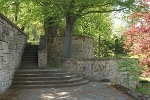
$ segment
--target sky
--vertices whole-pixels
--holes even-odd
[[[112,29],[113,27],[112,33],[117,35],[117,36],[123,33],[126,29],[128,24],[127,23],[124,18],[124,21],[123,19],[124,13],[122,12],[113,12],[112,15],[112,20],[113,24]]]

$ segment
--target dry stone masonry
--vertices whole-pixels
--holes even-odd
[[[40,41],[38,49],[38,66],[41,67],[41,68],[46,66],[47,64],[47,44],[46,46],[47,43],[46,38],[43,34],[40,38]]]
[[[0,12],[0,94],[4,92],[7,88],[9,88],[12,83],[13,76],[17,68],[20,66],[22,54],[26,44],[27,38],[25,34],[14,24],[3,15]]]
[[[64,38],[60,36],[41,36],[40,44],[38,53],[39,57],[38,64],[40,67],[44,67],[44,65],[51,65],[60,64],[61,66],[64,55]],[[93,58],[94,56],[94,52],[93,39],[89,37],[83,36],[73,36],[72,41],[72,57],[75,58]]]
[[[116,59],[108,59],[102,58],[104,59],[98,59],[94,58],[93,39],[88,37],[80,36],[74,36],[72,40],[72,58],[70,59],[65,59],[63,58],[64,52],[64,42],[63,37],[55,36],[42,36],[40,42],[38,53],[39,58],[38,59],[38,63],[39,67],[43,67],[47,65],[57,64],[61,64],[63,65],[63,69],[71,72],[82,76],[89,79],[98,81],[105,80],[110,80],[110,81],[121,85],[127,87],[127,79],[123,72],[117,72],[118,68],[117,64]],[[135,88],[137,83],[138,82],[135,81],[131,82],[131,88]]]
[[[106,80],[106,79],[111,81],[112,82],[119,84],[122,86],[128,87],[127,86],[127,79],[125,75],[124,76],[122,72],[118,72],[117,69],[118,71],[117,59],[110,59],[112,58],[108,59],[109,58],[105,59],[104,58],[102,59],[96,59],[94,58],[90,59],[84,58],[86,59],[65,59],[63,62],[63,69],[79,75],[85,77],[83,78],[87,78],[91,80],[101,81],[102,80]],[[132,81],[131,84],[131,88],[134,88],[135,89],[137,83],[136,81]]]

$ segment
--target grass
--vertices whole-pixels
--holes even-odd
[[[139,83],[139,85],[136,90],[136,92],[143,94],[149,95],[150,97],[150,78],[146,78],[140,77],[140,81],[143,81],[143,83]]]
[[[150,83],[141,83],[136,90],[136,92],[138,92],[142,94],[150,95]]]
[[[48,65],[44,67],[47,69],[62,69],[62,65],[58,64],[53,64],[55,65]]]
[[[139,78],[140,82],[138,88],[137,86],[136,92],[143,94],[149,95],[150,97],[150,78],[140,77]],[[140,76],[143,72],[145,72],[148,67],[149,66],[142,66],[144,67],[140,67],[140,74],[139,72]]]

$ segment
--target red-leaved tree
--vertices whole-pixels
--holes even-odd
[[[133,12],[130,17],[130,19],[132,22],[132,24],[129,29],[125,32],[124,31],[124,35],[126,39],[125,44],[125,48],[131,51],[131,54],[138,55],[140,58],[141,65],[148,65],[148,67],[147,71],[142,74],[142,76],[146,76],[150,75],[149,72],[150,74],[150,0],[142,0],[144,1],[140,0],[142,1],[138,3],[137,6],[138,11]]]

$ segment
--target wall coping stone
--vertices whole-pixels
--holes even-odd
[[[103,61],[116,60],[123,60],[125,58],[80,58],[82,59],[78,58],[80,59],[72,58],[64,58],[63,61],[71,60],[69,61],[73,60],[74,61]],[[136,58],[130,58],[132,59],[139,60]]]
[[[81,36],[83,35],[75,36],[77,35],[71,37],[83,38],[87,38],[94,39],[92,37],[88,36]],[[45,35],[45,37],[65,37],[63,36],[55,36],[49,35]]]
[[[27,35],[15,24],[6,17],[1,13],[0,12],[0,17],[1,17],[10,24],[18,30],[24,35],[27,37]]]

